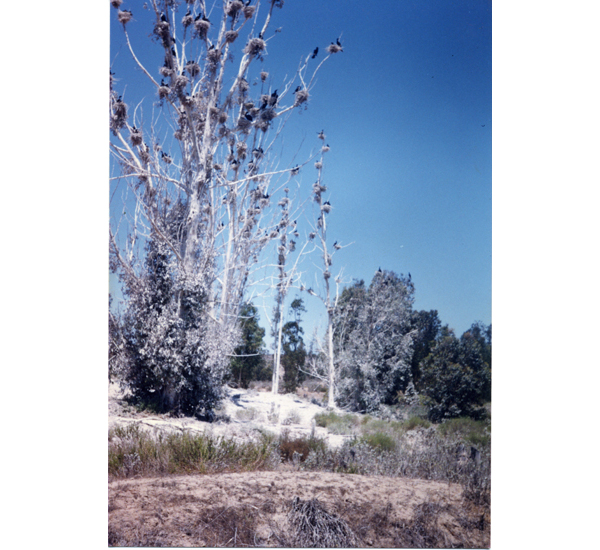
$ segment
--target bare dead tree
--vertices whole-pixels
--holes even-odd
[[[318,207],[318,217],[308,238],[316,240],[316,247],[322,252],[323,267],[321,271],[323,282],[322,292],[315,292],[312,287],[305,290],[310,294],[316,296],[321,300],[327,312],[327,343],[325,347],[328,364],[327,373],[328,397],[327,408],[335,408],[335,373],[333,339],[333,316],[339,294],[339,286],[342,281],[342,275],[341,271],[335,278],[335,297],[333,296],[330,281],[334,254],[343,247],[336,242],[332,248],[328,248],[327,239],[327,217],[333,208],[328,200],[323,200],[323,194],[328,190],[323,181],[323,169],[324,155],[330,150],[329,145],[325,143],[325,133],[321,131],[318,137],[322,142],[320,159],[315,162],[318,174],[317,181],[313,184],[312,195],[314,201]],[[318,375],[318,369],[315,364],[315,375]]]
[[[165,54],[159,70],[144,65],[135,51],[128,27],[137,23],[131,12],[114,3],[130,54],[160,103],[159,115],[149,123],[142,118],[142,106],[130,107],[116,90],[117,80],[110,72],[110,102],[111,154],[118,173],[114,180],[126,191],[123,211],[112,217],[109,238],[112,270],[118,273],[129,300],[138,303],[138,315],[144,307],[152,321],[147,327],[145,355],[158,347],[169,348],[173,326],[185,326],[184,334],[194,333],[192,348],[182,343],[190,357],[204,357],[193,369],[202,367],[211,373],[210,384],[215,385],[222,376],[236,342],[237,317],[246,289],[264,260],[264,250],[280,236],[273,230],[283,222],[273,205],[285,184],[279,184],[280,176],[294,172],[288,167],[280,167],[273,150],[294,110],[305,108],[319,69],[334,52],[329,52],[316,67],[310,53],[301,61],[294,75],[274,89],[269,85],[269,74],[257,64],[267,53],[267,33],[276,8],[283,8],[283,0],[272,0],[254,5],[233,0],[211,5],[202,0],[186,1],[182,8],[175,0],[151,0],[149,4],[155,16],[152,32]],[[157,376],[161,401],[167,409],[175,406],[182,389],[181,374],[187,372],[188,382],[195,377],[183,356],[162,351],[169,371]],[[153,294],[151,273],[159,264],[165,272],[163,283],[168,279],[168,295],[160,298],[159,313],[151,301],[159,299]],[[232,52],[241,44],[241,60],[231,68]],[[167,149],[168,137],[175,139],[176,146]],[[131,345],[128,354],[139,356],[138,352]],[[160,369],[158,361],[152,369]]]

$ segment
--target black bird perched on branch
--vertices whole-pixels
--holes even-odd
[[[318,53],[319,49],[320,48],[316,47],[313,52],[311,59],[317,58],[316,57]]]
[[[342,248],[339,244],[338,246],[337,240],[333,245],[334,249],[338,250]]]
[[[168,22],[166,17],[164,13],[165,12],[161,12],[160,18],[162,22]]]
[[[339,36],[336,40],[336,44],[341,47],[342,47],[342,44],[340,43]]]
[[[246,120],[250,121],[251,123],[253,120],[253,118],[250,113],[246,112],[244,116]]]
[[[274,106],[277,104],[278,98],[278,94],[276,89],[271,95],[269,101],[268,100],[269,106]]]
[[[380,267],[379,268],[377,272],[378,273],[382,273],[382,271]]]
[[[299,92],[302,88],[300,85],[298,85],[294,92],[295,93]]]
[[[201,19],[202,17],[202,12],[199,12],[197,16],[194,19],[194,21],[197,21]]]
[[[330,202],[328,201],[326,201],[322,204],[330,206]]]

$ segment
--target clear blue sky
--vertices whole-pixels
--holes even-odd
[[[302,145],[298,159],[317,145],[316,133],[324,128],[331,151],[326,157],[324,176],[333,210],[328,219],[329,242],[355,243],[336,254],[332,274],[343,267],[346,280],[363,279],[368,284],[378,267],[411,275],[416,287],[415,309],[437,309],[441,320],[462,334],[475,320],[491,323],[492,101],[491,1],[410,0],[369,3],[338,0],[288,0],[282,10],[274,10],[273,28],[281,27],[281,33],[268,32],[268,53],[263,60],[274,90],[296,69],[299,60],[318,46],[321,52],[339,36],[345,50],[326,62],[312,91],[308,110],[295,114],[286,132],[283,155],[286,160]],[[122,34],[111,9],[111,63],[118,77],[131,67],[127,50],[121,47]],[[303,294],[306,303],[305,328],[308,337],[317,323],[324,327],[324,311],[320,302]],[[144,11],[129,4],[138,23],[128,26],[131,33],[138,27],[140,41],[150,32]],[[311,166],[300,172],[301,193],[308,194],[316,175]],[[136,87],[143,79],[139,72],[123,94],[128,102],[142,97]],[[146,98],[147,114],[153,99]],[[309,262],[303,269],[312,270]]]

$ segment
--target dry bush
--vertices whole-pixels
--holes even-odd
[[[358,546],[358,540],[346,521],[341,518],[329,513],[317,499],[303,501],[297,497],[293,498],[288,515],[288,519],[293,531],[292,539],[294,547],[305,548],[332,548],[336,547],[347,548]]]
[[[249,506],[243,505],[234,508],[222,507],[212,509],[205,515],[198,518],[197,534],[208,547],[235,547],[256,546],[256,510]]]

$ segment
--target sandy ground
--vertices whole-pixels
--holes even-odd
[[[303,500],[317,498],[329,511],[345,519],[357,535],[362,546],[394,547],[402,533],[402,527],[410,524],[419,505],[435,505],[436,515],[435,521],[447,548],[468,539],[468,547],[485,547],[489,545],[489,533],[477,527],[478,509],[467,517],[460,486],[440,482],[315,472],[252,472],[228,474],[184,476],[109,482],[109,523],[114,543],[127,543],[143,546],[155,545],[168,546],[281,546],[282,539],[290,530],[286,520],[289,504],[295,495]]]
[[[242,390],[227,388],[227,396],[219,413],[228,417],[230,422],[205,423],[192,418],[177,419],[166,415],[140,414],[125,406],[122,400],[123,395],[117,384],[113,383],[109,385],[109,414],[108,421],[109,427],[138,422],[144,427],[171,430],[188,430],[192,432],[210,432],[216,435],[225,435],[243,440],[256,430],[266,430],[278,434],[284,429],[289,430],[290,436],[309,435],[313,427],[314,415],[327,411],[324,407],[311,403],[309,398],[310,392],[299,389],[299,394],[281,394],[275,395],[270,392],[253,390]],[[314,426],[315,434],[325,439],[331,447],[338,447],[351,436],[336,435],[328,433],[327,429]],[[308,395],[304,399],[299,395]]]
[[[241,547],[290,545],[293,531],[289,525],[287,515],[291,501],[296,496],[303,500],[317,498],[329,511],[347,521],[363,547],[456,547],[487,548],[490,540],[489,517],[482,518],[486,511],[464,500],[461,487],[454,484],[403,478],[389,478],[319,472],[303,472],[289,463],[281,465],[279,471],[161,477],[110,481],[108,487],[109,509],[109,546],[228,546]],[[329,434],[325,428],[314,427],[313,416],[326,410],[297,395],[274,395],[269,392],[228,389],[228,396],[220,413],[230,418],[229,422],[207,423],[188,418],[182,419],[136,412],[125,404],[118,386],[111,384],[109,388],[109,427],[137,422],[148,429],[205,431],[242,439],[248,437],[257,429],[267,429],[276,433],[287,428],[292,435],[309,434],[312,429],[332,446],[340,446],[347,436]],[[430,513],[423,524],[418,519],[424,510]],[[285,423],[291,413],[295,418],[294,423]]]

